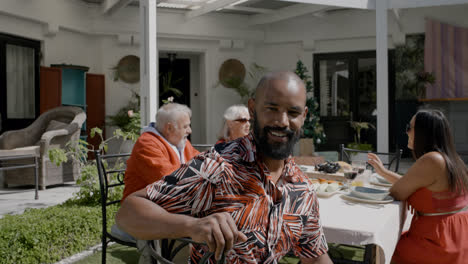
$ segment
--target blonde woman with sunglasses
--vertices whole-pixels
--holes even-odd
[[[247,135],[250,131],[250,117],[249,112],[246,106],[242,105],[233,105],[227,108],[223,116],[224,122],[223,126],[219,132],[217,144],[224,142],[228,142]]]

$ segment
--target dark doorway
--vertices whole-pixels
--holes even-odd
[[[345,144],[353,142],[355,134],[351,126],[350,121],[368,122],[376,127],[376,51],[364,51],[358,52],[319,54],[314,54],[314,93],[318,100],[321,121],[324,127],[327,138],[326,143],[318,146],[318,150],[338,150],[340,144]],[[394,150],[395,142],[393,134],[394,118],[394,98],[395,92],[394,55],[394,51],[389,51],[389,92],[388,96],[389,104],[389,128],[390,130],[389,141],[390,150]],[[377,141],[375,129],[361,130],[361,143],[365,143],[372,144],[375,151]]]
[[[39,80],[40,52],[40,42],[32,40],[4,34],[0,34],[0,133],[10,130],[20,129],[28,126],[38,117],[40,109]]]
[[[163,100],[167,100],[167,98],[172,97],[174,98],[174,102],[184,104],[190,107],[190,59],[177,59],[175,53],[169,53],[169,58],[160,58],[159,61],[159,92],[159,105],[163,105]]]

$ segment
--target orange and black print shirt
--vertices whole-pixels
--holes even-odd
[[[249,238],[246,242],[235,244],[234,248],[226,254],[227,263],[276,263],[287,253],[291,251],[297,256],[308,258],[317,257],[327,252],[328,248],[319,217],[319,209],[318,200],[310,182],[302,173],[291,158],[285,161],[285,168],[282,175],[275,185],[272,181],[267,168],[263,163],[258,161],[256,150],[252,134],[237,140],[216,145],[209,151],[200,154],[171,174],[147,187],[147,194],[150,199],[171,213],[185,214],[197,217],[202,217],[219,212],[229,212],[236,223],[239,230]],[[208,249],[206,246],[193,246],[191,257],[191,263],[198,263]],[[209,263],[215,263],[214,256]]]

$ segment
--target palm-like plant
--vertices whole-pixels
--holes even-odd
[[[361,138],[360,135],[362,129],[367,129],[371,128],[376,129],[376,127],[370,123],[368,122],[364,122],[350,121],[350,124],[353,129],[354,129],[355,133],[354,138],[354,142],[357,144],[361,144],[360,139]]]
[[[163,95],[169,92],[171,92],[177,97],[179,97],[183,95],[183,92],[178,89],[173,87],[173,86],[178,83],[183,79],[181,78],[180,78],[176,80],[172,80],[172,71],[170,71],[165,74],[161,74],[162,82],[162,90],[161,95]]]

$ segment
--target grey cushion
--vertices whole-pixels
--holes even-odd
[[[54,130],[57,130],[65,128],[65,127],[69,124],[54,120],[51,120],[48,125],[46,129],[46,132]]]
[[[111,228],[111,234],[117,238],[123,241],[136,243],[136,239],[132,236],[119,228],[115,223]]]

